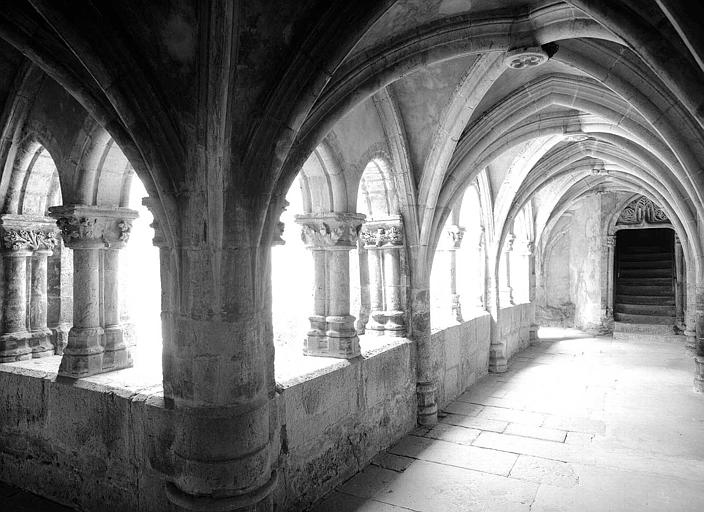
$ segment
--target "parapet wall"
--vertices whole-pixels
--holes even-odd
[[[0,365],[0,479],[72,507],[103,512],[118,511],[174,511],[174,507],[166,500],[159,466],[167,465],[174,436],[171,410],[164,406],[160,383],[125,383],[125,373],[115,372],[68,383],[56,381],[59,358],[55,357]],[[277,384],[276,403],[280,427],[279,482],[274,496],[280,510],[302,510],[364,467],[374,455],[397,441],[416,425],[416,379],[414,343],[397,338],[351,361],[342,361],[325,370]],[[431,335],[440,409],[488,372],[491,316],[482,314],[473,319]],[[509,357],[527,345],[531,304],[524,304],[501,310],[497,330],[507,344]]]

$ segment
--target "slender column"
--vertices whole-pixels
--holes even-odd
[[[451,318],[460,323],[463,322],[461,307],[460,296],[457,292],[457,251],[461,246],[462,241],[464,237],[465,228],[456,225],[452,225],[447,233],[450,238],[449,255],[450,264],[449,267],[450,276],[449,277],[451,301]]]
[[[406,332],[403,290],[401,282],[401,260],[404,242],[402,221],[400,215],[390,218],[371,221],[364,224],[360,235],[368,254],[369,268],[369,285],[371,309],[370,320],[367,326],[370,333],[398,336],[404,336]]]
[[[418,408],[417,419],[420,426],[431,426],[438,423],[437,411],[437,386],[435,380],[432,345],[431,341],[430,294],[428,281],[417,275],[421,272],[415,275],[417,280],[411,291],[411,317],[412,335],[416,345],[417,382],[416,389]]]
[[[477,280],[475,288],[474,301],[473,307],[478,310],[484,310],[486,305],[486,298],[485,294],[486,288],[486,267],[484,259],[484,229],[483,226],[479,232],[479,236],[476,242],[477,257],[476,262]]]
[[[73,312],[73,259],[72,252],[64,244],[59,236],[52,255],[48,259],[47,322],[52,334],[52,341],[57,355],[62,355],[68,340],[68,333],[71,327]],[[52,218],[52,225],[56,225]]]
[[[676,234],[674,238],[675,260],[675,301],[676,323],[676,327],[681,330],[684,330],[684,316],[683,291],[683,270],[682,266],[683,254],[681,241]]]
[[[73,284],[73,323],[58,372],[60,376],[78,378],[130,366],[132,361],[123,339],[120,325],[118,284],[117,279],[117,254],[111,253],[106,258],[102,251],[116,251],[124,246],[129,238],[131,222],[138,215],[135,211],[124,208],[105,208],[76,205],[50,207],[51,216],[56,218],[65,244],[73,250],[74,279]]]
[[[354,324],[356,318],[350,314],[349,261],[349,251],[355,248],[360,227],[365,215],[342,213],[296,215],[296,222],[302,226],[302,238],[313,254],[315,269],[314,312],[310,318],[311,327],[304,345],[304,353],[308,355],[344,358],[357,357],[360,353],[359,342]]]
[[[384,296],[383,275],[382,256],[381,252],[378,248],[376,240],[380,238],[380,234],[376,232],[373,236],[365,229],[362,234],[368,259],[369,290],[370,302],[370,317],[366,327],[366,333],[377,335],[383,335],[385,322],[384,311]]]
[[[356,322],[356,327],[359,334],[366,334],[366,326],[370,319],[371,304],[370,297],[369,255],[369,251],[364,248],[362,242],[358,241],[359,274],[360,296],[360,302],[359,317]]]
[[[511,255],[515,238],[513,234],[509,234],[506,239],[503,252],[503,257],[500,261],[501,272],[500,279],[500,305],[503,307],[514,305],[513,290],[511,286]]]
[[[54,354],[54,348],[51,342],[52,332],[47,325],[47,259],[51,254],[51,250],[46,249],[34,250],[31,260],[31,278],[30,317],[29,322],[32,338],[31,342],[32,350],[32,357],[36,358],[41,357],[49,356]]]
[[[606,322],[609,326],[614,319],[613,303],[614,305],[614,265],[616,238],[616,235],[607,235],[605,240],[606,258],[606,285],[604,301],[605,306],[603,316]]]
[[[505,373],[508,369],[508,359],[506,353],[507,350],[505,340],[503,340],[499,331],[499,325],[501,312],[499,295],[500,296],[495,277],[490,276],[487,288],[487,299],[488,311],[491,315],[490,336],[489,371],[493,373]]]
[[[50,340],[50,332],[46,326],[47,306],[46,291],[47,271],[46,258],[56,244],[55,228],[50,219],[24,215],[5,214],[0,219],[4,265],[5,293],[3,304],[2,331],[0,335],[0,362],[6,362],[50,355],[54,352]]]
[[[3,306],[2,336],[0,334],[0,362],[7,362],[32,358],[32,349],[29,344],[31,336],[27,329],[26,309],[27,305],[27,276],[26,272],[27,264],[27,257],[31,255],[31,251],[23,250],[16,250],[3,252],[5,291]]]
[[[536,299],[536,270],[534,244],[532,241],[528,241],[525,246],[525,257],[527,258],[528,276],[528,300],[531,305],[530,312],[529,341],[531,345],[536,345],[539,341],[537,333],[539,327],[536,321],[535,305]]]

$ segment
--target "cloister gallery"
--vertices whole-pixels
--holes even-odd
[[[680,427],[704,432],[704,427],[704,230],[704,40],[699,25],[704,8],[696,2],[673,0],[435,0],[318,1],[140,0],[6,0],[0,9],[0,237],[0,476],[8,505],[23,489],[75,510],[153,511],[436,510],[441,505],[335,489],[359,472],[398,475],[425,455],[392,452],[397,443],[447,440],[449,416],[472,471],[477,457],[519,457],[494,475],[516,480],[527,443],[556,436],[561,445],[586,434],[591,447],[610,437],[610,426],[593,433],[533,420],[530,397],[512,378],[533,359],[583,354],[619,350],[618,364],[639,364],[638,350],[663,350],[647,372],[685,368],[676,395],[689,404]],[[544,475],[526,497],[510,505],[442,505],[440,510],[580,510],[577,505],[539,505]],[[585,333],[563,346],[538,329],[576,328]],[[695,450],[676,474],[704,475],[704,456]],[[457,496],[485,477],[470,471],[458,481]],[[479,444],[487,434],[516,443],[510,449]],[[557,392],[563,384],[558,379],[537,387],[534,396]],[[602,397],[623,391],[616,376],[602,385]],[[568,404],[583,416],[590,412],[576,394]],[[440,482],[423,490],[430,496],[447,491]],[[389,467],[391,457],[408,461],[403,468]],[[481,493],[505,485],[486,480]],[[644,396],[657,392],[639,380]],[[600,376],[597,364],[584,379]],[[667,466],[656,456],[649,467]]]

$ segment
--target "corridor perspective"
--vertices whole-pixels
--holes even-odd
[[[3,0],[0,9],[0,512],[37,508],[91,512],[287,512],[367,510],[558,511],[701,510],[704,387],[704,2],[660,0]]]
[[[591,337],[577,330],[546,328],[539,330],[540,343],[519,353],[508,372],[485,377],[445,408],[437,426],[429,428],[420,427],[376,457],[362,472],[345,483],[315,508],[315,512],[461,512],[467,511],[594,512],[619,511],[692,512],[704,509],[704,399],[690,392],[691,359],[683,347],[666,340],[613,340],[611,336]]]

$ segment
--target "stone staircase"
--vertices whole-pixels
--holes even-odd
[[[622,249],[618,274],[615,278],[614,339],[625,339],[651,337],[660,339],[674,337],[675,311],[673,253],[657,246],[629,246]]]

